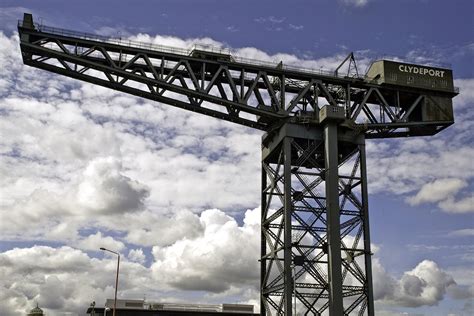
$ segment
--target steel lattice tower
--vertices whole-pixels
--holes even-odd
[[[355,135],[349,131],[338,130],[337,123],[330,120],[321,128],[288,124],[269,140],[265,139],[262,161],[262,260],[261,273],[262,303],[266,310],[290,310],[295,303],[284,298],[296,298],[296,304],[312,315],[319,315],[329,309],[332,315],[338,315],[349,314],[354,311],[361,315],[373,313],[369,225],[368,221],[365,140],[363,134]],[[335,266],[342,269],[330,269]],[[292,270],[292,274],[284,273]]]
[[[29,13],[18,24],[23,61],[27,65],[162,103],[265,131],[262,141],[262,185],[261,196],[262,210],[261,251],[261,315],[293,315],[295,307],[300,315],[374,315],[369,224],[365,139],[434,135],[453,123],[452,98],[459,92],[453,85],[452,71],[448,69],[402,63],[385,60],[374,62],[365,76],[347,74],[329,73],[240,58],[231,55],[229,51],[207,47],[195,47],[189,50],[139,43],[37,25]],[[356,65],[352,54],[343,61],[350,69]]]

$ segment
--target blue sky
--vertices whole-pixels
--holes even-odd
[[[0,278],[6,280],[0,287],[1,315],[16,315],[38,302],[50,315],[81,314],[93,299],[100,304],[113,295],[114,259],[96,251],[101,245],[120,250],[124,258],[123,279],[132,274],[138,280],[122,282],[120,296],[127,297],[214,303],[230,302],[258,303],[258,277],[249,271],[258,271],[259,226],[260,132],[67,79],[23,66],[21,62],[15,24],[25,11],[33,13],[37,21],[51,26],[182,47],[198,42],[227,46],[244,57],[315,65],[331,70],[352,50],[363,71],[373,59],[383,56],[450,64],[462,93],[454,99],[456,124],[434,137],[426,138],[368,141],[368,157],[372,242],[375,246],[374,269],[378,315],[470,315],[473,311],[474,277],[474,217],[473,194],[474,183],[473,116],[469,109],[474,103],[474,70],[473,1],[416,0],[262,1],[173,0],[159,1],[2,1],[0,5],[0,169],[2,176],[0,194]],[[248,253],[237,268],[226,261],[242,253]],[[68,288],[62,280],[76,280]],[[407,288],[417,289],[408,296]],[[113,189],[122,190],[120,197]]]

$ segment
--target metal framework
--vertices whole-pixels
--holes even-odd
[[[234,57],[227,50],[199,47],[188,50],[125,41],[33,24],[32,15],[25,14],[24,20],[19,22],[20,43],[24,64],[148,99],[265,131],[262,143],[262,216],[261,291],[261,315],[292,315],[295,307],[303,315],[374,315],[373,307],[365,152],[365,139],[435,134],[453,123],[450,117],[427,121],[422,119],[423,107],[427,100],[436,108],[432,90],[402,86],[377,84],[373,79],[349,74],[329,73]],[[443,96],[453,98],[458,91],[444,92]],[[355,58],[351,54],[347,59],[350,67]]]
[[[262,161],[262,205],[261,268],[262,308],[270,314],[283,315],[295,305],[307,315],[322,315],[329,310],[332,315],[366,314],[373,315],[373,297],[372,290],[366,171],[364,134],[355,134],[349,130],[337,132],[336,124],[328,123],[325,129],[288,124],[270,139],[265,139]],[[286,298],[294,298],[293,303]]]

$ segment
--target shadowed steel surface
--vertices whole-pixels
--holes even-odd
[[[341,66],[331,73],[276,63],[251,60],[234,56],[231,50],[197,45],[189,50],[141,43],[37,25],[30,14],[25,14],[23,21],[19,21],[20,45],[24,64],[151,100],[265,131],[262,141],[262,174],[261,289],[261,315],[292,315],[294,309],[303,315],[374,315],[373,303],[365,146],[365,139],[433,135],[453,124],[452,99],[458,91],[452,84],[452,73],[448,69],[420,67],[407,64],[375,63],[366,76],[358,75],[353,54],[348,56],[349,70],[344,75]],[[355,68],[356,74],[350,73],[351,66]]]

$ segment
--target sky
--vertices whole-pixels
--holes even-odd
[[[118,1],[0,0],[0,316],[21,315],[38,304],[49,315],[82,315],[93,300],[100,306],[113,296],[116,258],[98,250],[101,246],[121,252],[119,298],[145,298],[150,301],[213,303],[250,303],[258,308],[260,236],[260,131],[87,84],[22,65],[16,24],[26,11],[33,14],[37,22],[50,26],[187,48],[198,42],[228,47],[241,57],[334,69],[352,50],[363,74],[372,60],[386,56],[451,66],[460,93],[454,100],[455,124],[435,136],[367,141],[371,237],[374,250],[373,267],[376,314],[384,316],[403,315],[470,315],[474,314],[474,112],[469,110],[474,104],[474,67],[473,2],[469,0],[349,0],[239,1],[205,0]]]

